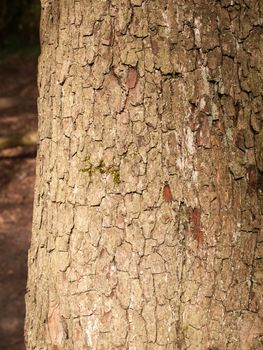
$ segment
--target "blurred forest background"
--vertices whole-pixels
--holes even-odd
[[[17,140],[24,134],[37,128],[37,111],[36,107],[37,91],[36,81],[37,59],[39,52],[39,37],[38,30],[39,24],[40,4],[39,0],[0,0],[0,145],[5,143],[6,147],[0,147],[0,311],[0,350],[24,350],[23,332],[25,307],[24,302],[24,297],[26,289],[27,267],[27,252],[29,244],[31,228],[33,193],[35,173],[35,159],[36,145],[20,146],[14,141],[7,146],[6,139]]]

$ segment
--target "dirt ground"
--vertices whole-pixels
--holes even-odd
[[[33,193],[35,173],[35,158],[36,148],[31,146],[26,148],[19,147],[6,150],[0,152],[0,350],[24,350],[23,329],[25,308],[24,301],[27,273],[27,252],[29,244],[31,228]],[[37,127],[37,121],[36,100],[37,96],[36,79],[36,70],[37,58],[30,57],[13,56],[0,63],[0,137],[32,130]]]

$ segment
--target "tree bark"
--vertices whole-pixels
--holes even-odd
[[[41,41],[41,54],[39,62],[39,143],[32,240],[29,258],[26,328],[27,350],[83,349],[176,350],[254,350],[263,349],[262,267],[263,237],[261,222],[262,207],[263,131],[261,127],[263,82],[263,2],[259,0],[110,0],[52,1],[42,0]]]

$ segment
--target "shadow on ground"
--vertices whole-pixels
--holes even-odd
[[[25,307],[24,301],[27,273],[27,252],[30,238],[32,214],[33,191],[35,175],[35,148],[22,148],[18,147],[0,152],[0,311],[0,350],[24,350],[23,332]],[[36,108],[37,89],[36,84],[36,71],[37,59],[33,57],[14,56],[5,59],[5,61],[0,63],[0,79],[2,83],[0,87],[0,137],[32,130],[37,127]]]

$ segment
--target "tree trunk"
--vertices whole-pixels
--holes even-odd
[[[48,350],[90,349],[205,350],[263,350],[262,264],[263,238],[260,220],[262,211],[263,131],[261,127],[263,83],[263,2],[259,0],[88,0],[84,1],[42,0],[41,40],[42,48],[39,64],[39,144],[32,241],[29,258],[26,329],[27,349]]]

